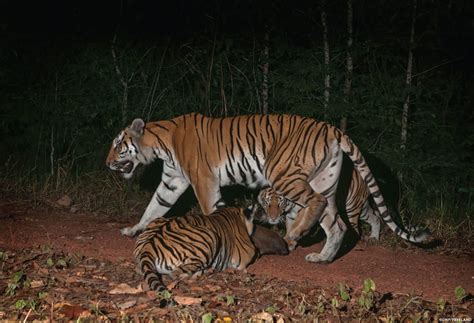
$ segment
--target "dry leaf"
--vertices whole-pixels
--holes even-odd
[[[202,302],[202,298],[198,298],[182,296],[175,296],[174,299],[178,304],[183,305],[190,305],[201,304]]]
[[[79,305],[71,305],[64,303],[61,307],[60,313],[66,317],[67,318],[72,319],[76,319],[80,317],[86,317],[91,315],[89,311],[81,306]]]
[[[133,300],[129,301],[119,304],[118,307],[121,310],[125,310],[132,307],[136,305],[137,301],[136,300]]]
[[[204,287],[205,288],[212,292],[215,292],[221,289],[221,287],[217,285],[211,285],[208,284],[204,285]]]
[[[166,286],[167,290],[171,290],[175,288],[178,283],[178,281],[173,281],[171,282]]]
[[[134,288],[125,283],[122,283],[118,285],[113,289],[109,291],[109,294],[136,294],[142,292],[142,289],[140,288]]]
[[[196,292],[203,292],[204,290],[202,287],[198,286],[191,286],[190,289],[191,291]]]
[[[45,285],[43,281],[41,280],[34,280],[32,281],[31,282],[30,287],[33,288],[37,288],[41,287]]]
[[[265,323],[273,323],[273,316],[270,314],[266,312],[261,312],[251,316],[251,320],[252,322]]]

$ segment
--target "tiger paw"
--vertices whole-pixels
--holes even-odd
[[[292,251],[296,249],[297,243],[296,241],[289,239],[285,238],[284,240],[286,241],[288,247],[288,251]]]
[[[135,229],[133,228],[135,227],[125,227],[127,228],[123,228],[120,230],[122,235],[132,237],[136,235],[137,233]]]
[[[310,253],[305,256],[305,260],[309,262],[312,262],[322,264],[326,264],[331,262],[326,259],[323,259],[319,253]]]

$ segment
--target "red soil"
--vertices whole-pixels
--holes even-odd
[[[372,278],[380,292],[403,293],[414,293],[435,301],[440,297],[453,301],[455,287],[460,285],[468,292],[474,292],[474,257],[459,257],[439,254],[421,249],[393,250],[378,246],[366,245],[362,241],[351,251],[330,264],[320,265],[304,261],[304,255],[321,249],[322,243],[305,248],[299,248],[287,256],[264,256],[249,267],[248,271],[258,276],[264,276],[287,281],[300,280],[313,281],[315,286],[332,287],[342,282],[357,289],[365,278]],[[120,236],[119,228],[135,223],[138,219],[121,219],[79,212],[74,214],[59,209],[41,210],[28,209],[28,204],[0,203],[0,250],[9,249],[29,248],[44,245],[72,253],[79,253],[86,256],[118,262],[124,259],[131,259],[135,239]]]

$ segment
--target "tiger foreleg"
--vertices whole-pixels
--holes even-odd
[[[299,207],[295,205],[292,209],[290,213],[286,215],[285,222],[285,230],[286,228],[285,238],[284,238],[287,243],[288,247],[288,250],[291,251],[295,249],[297,244],[296,242],[291,240],[289,237],[289,233],[293,228],[295,224],[297,214],[300,209]]]
[[[187,188],[189,184],[183,177],[171,177],[164,169],[162,180],[159,185],[147,207],[139,222],[134,226],[121,229],[122,235],[130,236],[134,236],[143,231],[150,222],[157,218],[161,217],[167,213],[170,208],[174,205],[177,200]]]
[[[335,204],[334,197],[328,199],[328,205],[325,210],[323,215],[320,220],[320,224],[326,235],[326,241],[321,253],[309,253],[305,258],[307,261],[319,263],[327,263],[332,262],[340,248],[343,241],[344,235],[347,229],[346,225],[338,213]]]
[[[287,232],[285,238],[286,241],[290,250],[294,250],[296,246],[298,240],[308,233],[313,226],[317,223],[321,216],[327,204],[326,198],[322,195],[311,191],[310,196],[307,200],[307,206],[299,210],[294,221],[287,221],[287,225],[290,224],[290,227],[287,226]]]

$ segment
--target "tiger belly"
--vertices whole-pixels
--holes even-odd
[[[263,187],[268,185],[268,182],[262,172],[263,162],[257,162],[254,158],[248,157],[241,158],[243,159],[228,160],[223,164],[218,167],[219,186],[242,185],[252,189]]]

